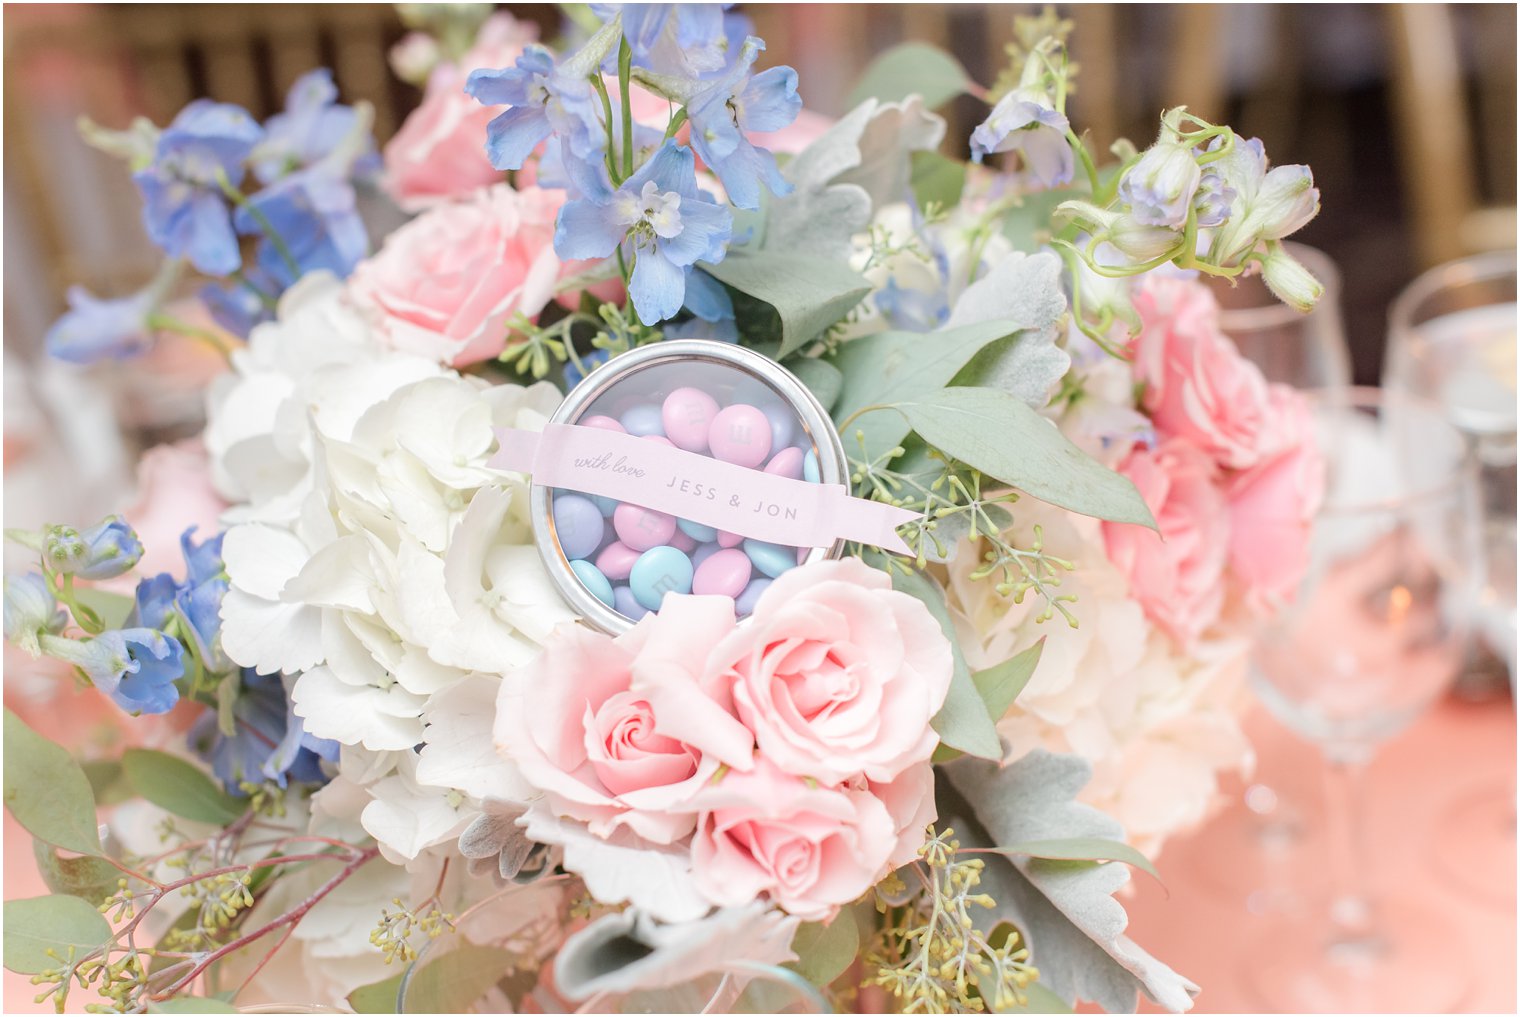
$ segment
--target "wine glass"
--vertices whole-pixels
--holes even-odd
[[[1283,724],[1321,749],[1326,761],[1327,859],[1333,886],[1325,919],[1308,925],[1302,916],[1282,914],[1269,922],[1249,974],[1267,1006],[1284,1011],[1362,1012],[1384,1008],[1441,1013],[1459,1004],[1470,980],[1461,940],[1444,919],[1392,898],[1375,904],[1366,879],[1373,857],[1362,839],[1358,811],[1365,797],[1358,780],[1380,744],[1400,732],[1443,692],[1460,665],[1474,601],[1482,580],[1476,462],[1470,439],[1447,420],[1441,406],[1404,394],[1361,387],[1313,393],[1316,434],[1327,459],[1326,498],[1312,525],[1309,567],[1295,599],[1258,643],[1253,678],[1259,697]]]
[[[1516,662],[1516,253],[1508,250],[1471,257],[1434,267],[1410,284],[1392,304],[1384,387],[1419,394],[1441,403],[1452,423],[1474,437],[1482,471],[1487,581],[1474,610],[1478,638],[1470,645],[1470,657],[1454,688],[1466,699],[1485,700],[1512,693]],[[1513,909],[1513,895],[1497,895],[1486,875],[1500,865],[1513,865],[1517,845],[1514,771],[1500,775],[1479,776],[1457,791],[1433,838],[1437,871],[1476,899]]]
[[[1207,279],[1221,308],[1219,324],[1243,356],[1257,366],[1268,381],[1302,390],[1342,388],[1351,384],[1350,357],[1345,335],[1341,302],[1341,273],[1332,259],[1319,249],[1289,241],[1285,246],[1325,288],[1313,310],[1303,314],[1276,298],[1258,274],[1234,280]],[[1295,883],[1294,851],[1299,847],[1306,823],[1302,808],[1285,783],[1285,775],[1271,773],[1272,758],[1260,759],[1240,800],[1244,812],[1224,819],[1189,866],[1215,894],[1244,897],[1248,910],[1266,910],[1285,904],[1302,888]]]

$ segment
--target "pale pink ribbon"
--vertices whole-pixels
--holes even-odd
[[[756,540],[793,547],[828,547],[841,537],[909,556],[912,551],[894,529],[920,517],[917,512],[850,495],[844,485],[814,483],[768,474],[627,434],[584,426],[549,423],[541,433],[514,429],[496,429],[500,450],[488,463],[489,467],[530,474],[536,484],[616,499]]]

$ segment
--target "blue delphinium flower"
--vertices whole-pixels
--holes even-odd
[[[323,269],[345,278],[368,253],[368,235],[358,211],[355,192],[348,179],[318,164],[290,174],[252,196],[250,203],[274,229],[284,247],[284,251],[267,236],[259,245],[256,265],[265,276],[277,280],[282,289],[294,284],[299,276]],[[239,208],[235,220],[239,231],[252,234],[263,233],[263,225],[250,209]],[[287,254],[294,264],[287,263]]]
[[[1204,169],[1194,199],[1194,207],[1196,211],[1196,222],[1199,227],[1208,228],[1221,225],[1228,217],[1237,194],[1222,173],[1211,167]]]
[[[986,120],[973,131],[971,142],[973,160],[979,164],[987,154],[1015,151],[1022,157],[1024,175],[1033,182],[1046,189],[1069,183],[1074,173],[1074,154],[1066,138],[1069,122],[1066,116],[1054,108],[1048,92],[1037,86],[1022,86],[1011,91],[996,104]]]
[[[749,37],[732,67],[697,94],[686,107],[691,125],[690,141],[705,163],[721,180],[730,202],[739,208],[758,209],[762,182],[776,195],[788,194],[793,187],[781,176],[773,154],[750,143],[745,133],[778,131],[793,123],[803,105],[797,93],[797,74],[791,67],[773,67],[752,76],[752,66],[765,45],[759,38]]]
[[[229,793],[244,795],[243,785],[273,781],[283,789],[291,779],[304,783],[325,783],[328,778],[321,769],[321,759],[335,760],[337,744],[305,734],[301,720],[291,709],[281,675],[260,675],[251,669],[241,671],[241,686],[233,711],[235,733],[229,737],[219,729],[215,712],[206,712],[191,729],[188,740],[197,753],[208,760]]]
[[[80,286],[69,288],[67,296],[70,309],[51,326],[45,336],[46,349],[51,356],[74,363],[85,364],[108,358],[120,359],[141,353],[151,345],[152,337],[149,321],[159,298],[155,289],[150,287],[128,297],[112,299],[99,299]]]
[[[158,139],[152,164],[133,174],[144,200],[144,224],[151,240],[173,257],[186,257],[200,272],[218,276],[230,274],[242,264],[238,244],[220,177],[236,188],[243,181],[245,161],[264,132],[246,111],[234,105],[198,100],[187,105]]]
[[[3,586],[3,628],[4,638],[35,656],[40,653],[38,635],[60,633],[67,624],[67,616],[58,606],[55,596],[42,575],[33,573],[6,575]]]
[[[1201,181],[1202,171],[1189,146],[1178,142],[1160,141],[1149,149],[1125,172],[1118,189],[1118,196],[1130,206],[1136,221],[1142,224],[1180,229],[1185,224]]]
[[[287,94],[284,111],[271,117],[264,125],[265,138],[252,153],[254,174],[267,185],[290,173],[314,164],[325,158],[355,126],[358,114],[354,108],[336,103],[338,95],[330,69],[320,68],[302,75],[292,86]],[[372,140],[358,162],[361,170],[369,170],[376,159]]]
[[[268,301],[243,282],[228,285],[206,284],[198,292],[199,298],[215,322],[228,333],[247,339],[254,327],[274,319],[274,313]],[[256,266],[246,274],[254,286],[258,286],[259,290],[272,296],[282,289],[276,281],[261,269]]]
[[[132,715],[165,713],[179,700],[179,691],[174,682],[184,674],[183,647],[172,638],[147,627],[108,631],[84,642],[49,637],[43,646],[50,655],[74,664],[96,688],[107,694],[112,701]]]
[[[585,162],[598,158],[603,128],[598,120],[596,96],[586,73],[576,73],[556,64],[553,53],[541,45],[529,45],[510,69],[475,69],[468,77],[464,91],[483,104],[511,106],[488,124],[486,150],[494,168],[517,170],[536,147],[553,133],[569,148],[570,156]]]
[[[610,357],[610,351],[603,349],[597,349],[585,354],[578,354],[578,360],[567,360],[563,369],[565,388],[567,392],[573,389],[581,383],[587,374],[608,361]]]
[[[66,526],[49,526],[44,537],[44,559],[54,572],[89,580],[109,579],[128,571],[140,560],[143,548],[134,531],[120,516],[113,515],[82,531]]]
[[[899,286],[895,279],[889,278],[885,286],[873,296],[878,310],[894,329],[917,332],[928,332],[938,328],[949,318],[950,311],[943,289],[931,292]]]
[[[133,628],[164,629],[172,614],[180,587],[169,573],[161,573],[138,583],[134,595],[134,605],[126,621],[126,627]]]
[[[698,260],[721,261],[733,227],[731,213],[698,192],[692,152],[670,141],[615,191],[605,190],[566,202],[557,219],[554,248],[566,260],[609,257],[621,247],[632,260],[629,294],[641,321],[650,325],[676,315],[684,304],[688,272]]]
[[[704,322],[711,323],[734,320],[735,315],[731,296],[723,285],[707,273],[698,270],[690,273],[687,278],[685,305],[687,310]]]
[[[722,69],[727,61],[728,36],[725,31],[725,3],[663,4],[631,3],[596,3],[589,6],[605,23],[621,12],[623,35],[628,43],[634,64],[663,74],[694,77]]]
[[[212,670],[221,670],[231,665],[220,649],[219,637],[221,627],[220,606],[229,586],[221,553],[224,534],[220,534],[197,545],[192,540],[196,527],[191,527],[182,534],[181,545],[187,568],[186,579],[176,587],[174,607],[196,645],[198,655]]]

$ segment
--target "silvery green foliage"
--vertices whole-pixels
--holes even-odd
[[[681,923],[661,923],[637,907],[603,916],[567,939],[556,957],[555,976],[558,989],[568,1000],[583,1001],[601,993],[619,993],[675,987],[740,963],[773,965],[796,959],[790,945],[801,920],[758,902],[745,906],[718,909],[705,918]]]
[[[1171,1012],[1188,1011],[1198,987],[1144,951],[1124,934],[1129,918],[1113,895],[1131,878],[1127,867],[1115,861],[1103,864],[988,855],[981,886],[996,902],[996,919],[1014,923],[1024,934],[1043,983],[1067,1001],[1090,1000],[1109,1012],[1134,1012],[1140,992]],[[1054,754],[1038,748],[1007,766],[967,757],[939,768],[939,826],[954,828],[958,840],[968,848],[1090,837],[1121,841],[1124,833],[1116,820],[1074,799],[1091,777],[1091,765],[1080,757]]]
[[[1070,366],[1070,355],[1056,343],[1060,333],[1058,324],[1067,307],[1061,283],[1062,262],[1055,254],[1046,252],[1030,255],[1015,252],[1004,257],[960,295],[940,331],[996,319],[1018,322],[1022,330],[1016,338],[984,348],[966,369],[967,377],[957,381],[1007,391],[1034,409],[1042,409]]]
[[[768,248],[848,262],[852,251],[851,238],[868,227],[874,208],[906,197],[911,170],[911,152],[936,149],[946,129],[943,119],[927,111],[916,96],[902,102],[883,104],[873,99],[862,103],[794,158],[783,170],[783,175],[795,188],[790,195],[770,201],[762,245]]]

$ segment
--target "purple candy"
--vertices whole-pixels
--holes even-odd
[[[770,425],[764,414],[756,407],[745,404],[736,404],[723,409],[713,420],[709,434],[709,445],[713,456],[723,461],[750,468],[756,468],[766,461],[771,449]]]
[[[696,569],[691,590],[698,595],[718,595],[736,597],[744,591],[752,575],[752,565],[744,551],[736,549],[718,551],[705,559],[701,566]]]
[[[640,552],[619,541],[615,541],[600,552],[595,562],[596,567],[611,581],[625,581],[631,572],[632,567],[639,557]]]
[[[710,541],[703,544],[694,551],[691,556],[694,567],[700,568],[701,564],[709,557],[718,552],[723,548],[715,541]]]
[[[752,614],[759,598],[773,581],[767,578],[757,578],[750,581],[742,593],[735,601],[735,611],[741,618]]]
[[[654,404],[640,404],[623,413],[619,421],[627,433],[643,437],[654,435],[664,436],[661,409]]]
[[[791,444],[796,426],[796,417],[789,407],[776,403],[768,403],[763,409],[769,423],[772,437],[771,449],[783,448]]]
[[[650,612],[637,602],[628,586],[620,586],[613,589],[614,609],[619,613],[632,620],[637,621]]]
[[[626,503],[618,506],[613,515],[613,525],[620,541],[632,549],[643,552],[658,546],[669,544],[676,531],[676,522],[673,516],[636,505]]]
[[[600,511],[594,502],[582,495],[569,493],[557,493],[553,499],[553,513],[556,536],[562,551],[569,559],[583,559],[594,553],[604,540],[605,523]]]
[[[718,404],[708,393],[689,387],[683,387],[675,390],[664,400],[661,411],[664,434],[678,447],[690,452],[703,453],[708,450],[710,426],[720,410]]]

